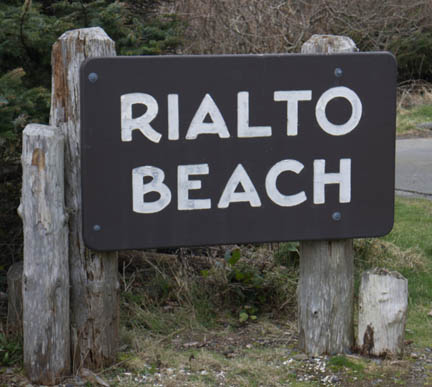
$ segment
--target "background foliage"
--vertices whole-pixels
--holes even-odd
[[[202,0],[177,0],[164,7],[186,20],[188,26],[183,49],[184,53],[279,53],[300,52],[301,45],[314,34],[330,34],[350,36],[361,51],[373,51],[388,50],[396,55],[399,65],[399,80],[422,79],[432,81],[432,9],[430,0],[420,0],[413,2],[402,0],[366,0],[358,1],[336,0]]]

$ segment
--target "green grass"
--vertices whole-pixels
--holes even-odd
[[[415,129],[417,124],[427,122],[432,122],[432,105],[421,105],[406,109],[402,109],[398,112],[397,117],[397,134],[403,134]],[[427,128],[425,131],[429,131]]]
[[[424,268],[420,270],[415,268],[398,268],[398,271],[408,279],[409,295],[409,311],[407,323],[408,333],[407,337],[414,340],[415,344],[423,346],[432,346],[432,318],[426,315],[432,308],[432,201],[421,199],[396,198],[395,209],[395,224],[391,233],[382,239],[386,241],[393,243],[404,250],[415,248],[423,257],[425,263]]]
[[[420,247],[432,262],[432,201],[424,199],[413,199],[396,197],[395,206],[395,223],[392,231],[386,238],[402,248],[411,248],[416,246]]]
[[[413,340],[416,346],[423,347],[432,347],[432,340],[431,336],[432,328],[432,318],[426,315],[431,309],[431,305],[429,302],[429,307],[422,305],[411,305],[408,316],[407,323],[407,332],[406,339]]]
[[[329,361],[329,367],[334,371],[339,371],[345,368],[350,369],[357,372],[360,372],[364,370],[364,365],[358,362],[355,362],[350,360],[344,356],[342,355],[336,355],[338,356],[333,356]]]
[[[427,304],[431,305],[432,297],[432,201],[424,199],[418,199],[396,198],[395,209],[395,223],[392,232],[383,239],[390,242],[404,250],[411,249],[417,249],[424,257],[425,266],[424,270],[420,270],[405,268],[400,268],[400,272],[408,279],[409,285],[410,303],[415,304]]]

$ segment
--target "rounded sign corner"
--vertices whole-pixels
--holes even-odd
[[[395,55],[392,52],[388,51],[383,51],[382,53],[389,61],[396,70],[397,68],[397,59]]]
[[[84,228],[83,234],[83,238],[84,244],[86,248],[95,251],[106,251],[106,250],[100,247],[97,243],[95,245],[94,241],[95,242],[93,238],[89,238],[88,232],[84,231],[86,230]]]

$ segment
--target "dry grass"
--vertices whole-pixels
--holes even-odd
[[[406,269],[418,271],[423,271],[427,269],[428,263],[427,257],[424,254],[419,248],[414,247],[404,250],[395,244],[391,242],[380,239],[359,239],[354,241],[358,259],[361,261],[362,266],[385,268],[391,270],[402,270]]]
[[[296,343],[295,326],[289,321],[273,321],[262,319],[257,323],[246,325],[236,328],[229,326],[221,330],[206,331],[184,330],[170,336],[167,341],[163,336],[154,337],[135,330],[127,334],[130,338],[126,341],[135,348],[124,347],[127,352],[123,353],[113,375],[111,370],[104,371],[106,378],[120,386],[151,385],[176,386],[224,386],[228,384],[239,386],[262,385],[283,386],[296,362],[290,362],[290,368],[283,364],[295,350]]]
[[[423,81],[411,81],[409,82],[404,82],[398,86],[398,90],[397,107],[399,111],[404,111],[408,109],[412,108],[416,106],[428,105],[432,105],[432,83],[427,82]]]
[[[396,55],[402,46],[402,41],[412,39],[414,31],[430,28],[432,11],[429,0],[422,0],[412,3],[401,0],[385,0],[381,1],[365,0],[358,2],[351,2],[343,0],[295,0],[291,1],[281,0],[236,0],[177,0],[162,4],[162,13],[174,13],[184,20],[186,25],[186,38],[183,53],[200,54],[291,52],[299,52],[302,44],[314,34],[333,34],[350,36],[363,51],[392,50]]]

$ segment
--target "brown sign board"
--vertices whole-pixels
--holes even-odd
[[[81,132],[83,233],[86,246],[98,250],[111,250],[297,240],[321,240],[379,236],[388,233],[393,226],[394,200],[396,62],[390,53],[354,53],[329,55],[160,56],[94,58],[85,62],[81,69]]]

